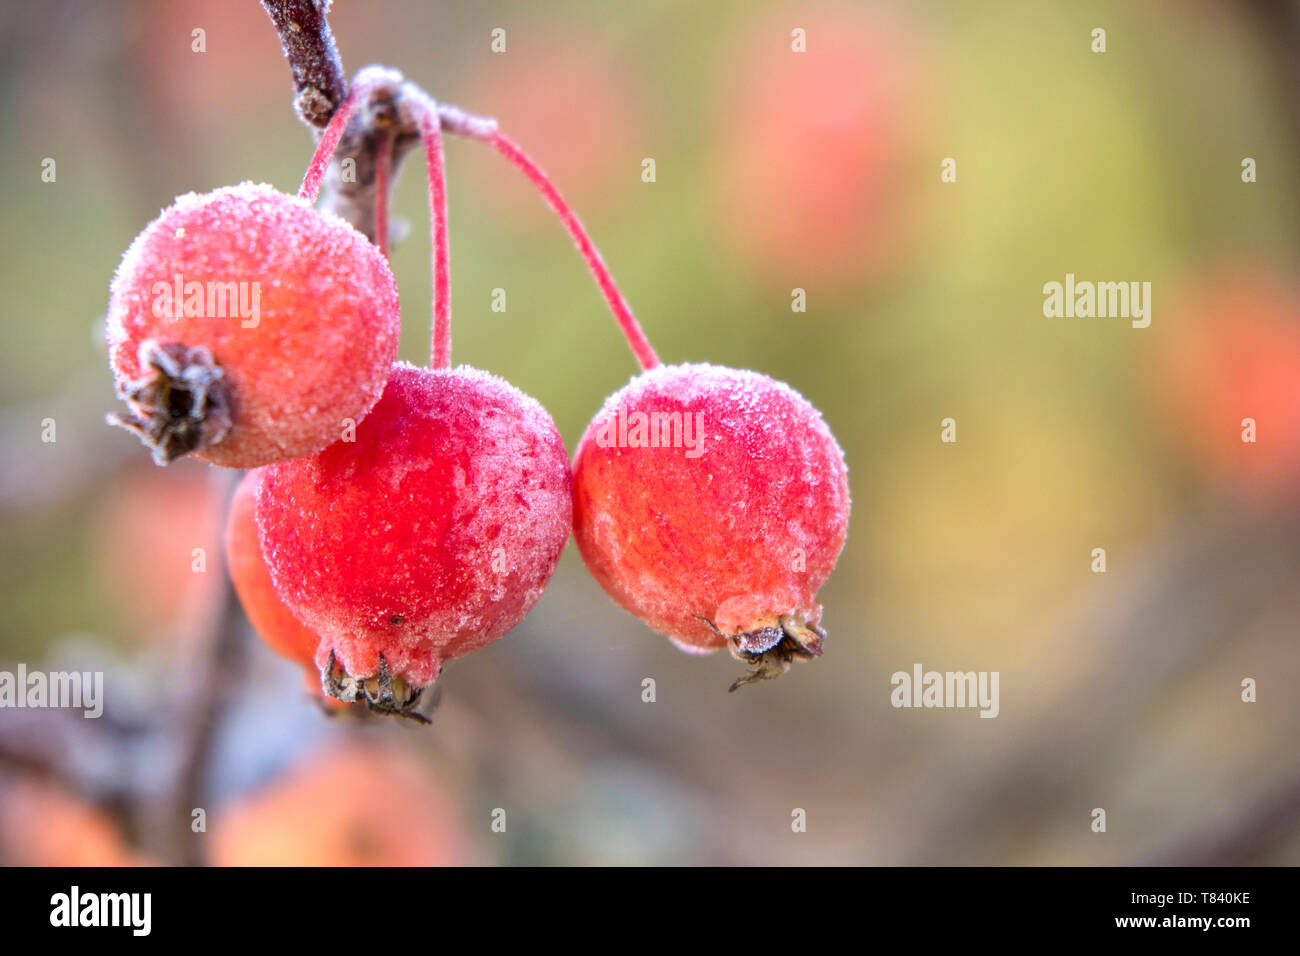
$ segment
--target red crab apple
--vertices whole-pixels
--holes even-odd
[[[758,373],[703,365],[663,366],[578,217],[544,172],[510,140],[494,130],[486,139],[528,177],[560,219],[584,259],[643,372],[609,401],[588,428],[574,457],[574,533],[587,567],[615,600],[688,651],[706,653],[724,647],[754,667],[731,687],[783,674],[793,660],[820,655],[824,636],[816,593],[833,569],[844,542],[849,510],[847,471],[842,453],[819,413],[790,387]]]
[[[255,470],[246,474],[237,487],[230,504],[225,541],[228,569],[234,586],[251,624],[267,644],[280,655],[308,667],[314,667],[315,654],[320,638],[316,632],[302,624],[282,602],[275,590],[261,553],[255,520],[256,494],[262,472]]]
[[[143,230],[127,250],[112,283],[107,325],[110,359],[118,393],[129,409],[109,419],[136,432],[162,465],[186,453],[211,464],[248,468],[314,453],[337,439],[349,423],[361,420],[379,397],[397,351],[400,320],[396,285],[385,258],[361,233],[335,215],[316,211],[306,199],[282,193],[269,186],[246,183],[202,195],[184,194]]]
[[[913,44],[906,29],[880,12],[856,10],[841,4],[814,4],[774,17],[764,17],[735,46],[725,64],[726,84],[718,105],[717,144],[711,163],[710,189],[717,232],[739,259],[767,280],[793,286],[851,287],[894,263],[909,236],[904,215],[909,124],[900,104],[914,102],[913,71],[908,62]],[[804,51],[795,52],[794,29],[803,30]]]
[[[574,458],[574,534],[586,566],[614,600],[688,652],[708,653],[726,646],[737,659],[753,664],[753,671],[732,686],[781,675],[794,659],[820,655],[824,635],[816,593],[833,569],[845,539],[850,506],[846,467],[840,448],[817,410],[788,386],[758,373],[702,364],[652,367],[610,398],[584,434]]]
[[[215,554],[220,547],[221,513],[224,502],[207,467],[183,461],[165,473],[139,459],[96,494],[96,515],[91,523],[94,575],[126,628],[135,636],[187,645],[203,639],[210,595],[206,574],[196,572],[196,556]]]
[[[1152,369],[1162,409],[1201,470],[1241,492],[1271,502],[1300,500],[1300,285],[1262,269],[1226,269],[1185,291],[1175,313],[1180,321],[1160,330]]]
[[[266,788],[241,798],[215,815],[212,830],[212,861],[217,866],[435,866],[464,864],[467,855],[457,806],[452,794],[409,752],[390,746],[348,741],[339,746],[311,752]]]
[[[651,137],[642,92],[626,59],[622,64],[604,53],[599,39],[585,34],[576,23],[567,23],[563,29],[511,37],[508,55],[488,55],[487,68],[476,72],[478,79],[471,94],[474,102],[501,107],[496,117],[521,141],[546,158],[547,171],[558,181],[567,184],[578,201],[609,204],[622,193],[620,179],[639,176],[641,155],[631,151],[639,126],[642,140]],[[490,165],[473,165],[467,172],[479,192],[491,203],[508,207],[516,223],[531,223],[531,209],[514,202],[515,193],[505,183],[503,173]]]
[[[357,429],[354,441],[340,440],[318,454],[265,468],[257,492],[257,521],[261,550],[278,594],[293,614],[322,638],[314,658],[332,694],[344,700],[366,700],[374,709],[411,716],[414,703],[447,662],[496,640],[516,625],[538,599],[554,569],[571,526],[571,480],[565,448],[548,414],[537,402],[495,376],[467,367],[431,370],[398,363],[379,402]]]
[[[156,865],[153,861],[131,847],[121,827],[109,812],[52,782],[31,777],[13,776],[0,784],[0,857],[6,866],[59,867],[116,867]]]
[[[348,710],[349,704],[322,695],[321,677],[315,665],[315,653],[321,639],[316,632],[302,624],[284,604],[275,590],[261,553],[255,520],[256,490],[261,471],[253,470],[243,477],[230,503],[225,538],[227,566],[234,587],[252,627],[276,653],[302,666],[304,687],[327,711]]]

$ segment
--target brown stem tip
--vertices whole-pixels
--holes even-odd
[[[150,450],[155,463],[161,466],[187,454],[217,444],[231,429],[230,395],[223,372],[207,348],[191,348],[181,343],[162,344],[150,338],[142,343],[138,353],[142,376],[117,388],[118,395],[128,406],[128,413],[109,413],[107,422],[134,432]]]

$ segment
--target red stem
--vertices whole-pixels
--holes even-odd
[[[520,147],[499,131],[495,130],[483,138],[522,172],[540,192],[561,220],[594,277],[643,371],[660,365],[658,357],[578,217],[548,177]]]
[[[433,249],[433,317],[431,367],[435,369],[449,368],[451,356],[450,320],[450,269],[445,177],[440,118],[435,104],[431,100],[420,107],[418,118],[426,156],[430,213],[431,242]]]
[[[315,202],[319,194],[323,178],[340,139],[361,97],[368,89],[368,85],[354,82],[344,99],[334,113],[324,130],[304,176],[298,195],[311,203]]]
[[[390,133],[384,133],[375,153],[374,187],[375,191],[374,224],[375,243],[381,254],[388,256],[388,196],[394,136]]]

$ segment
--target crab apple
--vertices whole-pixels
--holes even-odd
[[[268,645],[280,655],[308,667],[314,667],[314,657],[320,638],[316,632],[302,624],[284,604],[275,590],[261,553],[255,520],[256,494],[261,475],[259,469],[247,473],[240,482],[231,501],[227,521],[225,544],[228,570],[237,594],[253,627]]]
[[[257,492],[257,521],[261,549],[277,591],[292,613],[323,638],[314,657],[331,694],[345,700],[365,700],[375,710],[413,716],[412,707],[446,662],[492,642],[514,627],[537,601],[553,571],[571,527],[571,478],[564,444],[543,406],[497,377],[468,367],[431,370],[397,363],[379,402],[357,429],[354,441],[339,441],[318,454],[265,468]]]
[[[512,37],[508,56],[490,55],[491,67],[474,71],[476,81],[466,98],[491,109],[502,127],[544,159],[549,174],[565,185],[570,198],[583,204],[598,203],[608,211],[628,192],[620,188],[627,169],[639,169],[643,152],[635,152],[637,141],[653,140],[651,111],[645,108],[645,94],[627,57],[610,56],[598,37],[586,33],[578,22],[570,21],[546,32],[530,29],[525,37]],[[506,171],[487,164],[473,164],[465,174],[481,197],[508,212],[515,227],[533,224],[531,204],[518,203],[513,186],[505,180]]]
[[[261,553],[255,520],[256,488],[260,478],[260,470],[247,472],[237,487],[229,507],[225,540],[227,566],[233,585],[252,627],[276,653],[302,666],[305,689],[329,712],[348,709],[348,704],[322,695],[321,679],[314,662],[315,652],[321,638],[316,632],[302,624],[283,603],[275,590]]]
[[[212,464],[246,469],[314,453],[338,438],[350,421],[360,421],[378,399],[397,351],[400,321],[396,284],[384,256],[358,231],[338,217],[315,210],[307,200],[248,182],[201,195],[185,194],[144,229],[127,250],[112,282],[107,324],[110,361],[119,394],[129,411],[109,418],[138,434],[160,465],[187,454]]]
[[[911,243],[907,170],[912,164],[913,119],[899,105],[918,103],[917,75],[924,72],[910,63],[917,50],[908,25],[878,10],[866,11],[842,4],[802,5],[793,20],[788,10],[759,20],[723,61],[725,79],[717,107],[716,144],[709,166],[712,217],[723,246],[764,281],[786,287],[814,282],[828,289],[851,289],[895,266]],[[805,36],[791,36],[796,24]]]
[[[731,686],[778,676],[796,659],[820,655],[824,636],[816,593],[834,567],[845,540],[850,504],[844,455],[818,411],[790,387],[758,373],[702,364],[651,367],[610,398],[583,435],[574,459],[574,536],[587,567],[613,600],[690,653],[709,653],[725,646],[754,669]]]
[[[1285,274],[1254,267],[1219,266],[1185,289],[1177,306],[1178,323],[1156,331],[1146,378],[1155,388],[1158,405],[1173,435],[1185,445],[1196,468],[1239,494],[1268,506],[1293,504],[1300,499],[1300,284]]]
[[[266,788],[241,798],[213,816],[212,859],[217,866],[421,866],[456,865],[465,862],[466,850],[454,796],[410,754],[393,746],[348,741],[340,745],[311,752]]]
[[[211,592],[204,573],[196,573],[196,559],[219,554],[224,497],[208,468],[196,462],[181,462],[165,473],[141,460],[135,461],[95,496],[97,513],[90,524],[94,576],[120,624],[133,640],[166,641],[170,646],[192,649],[205,638]]]
[[[0,858],[6,866],[66,867],[113,867],[154,865],[154,861],[130,847],[122,829],[110,813],[56,784],[35,778],[14,776],[7,782],[0,782]]]

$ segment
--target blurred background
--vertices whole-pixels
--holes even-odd
[[[295,190],[313,145],[292,111],[290,73],[267,15],[254,0],[0,3],[0,213],[4,226],[0,310],[0,668],[103,670],[107,710],[99,721],[60,711],[0,710],[0,863],[967,864],[1300,863],[1300,286],[1296,269],[1300,220],[1300,10],[1287,2],[755,2],[540,3],[338,0],[330,17],[348,75],[371,61],[395,65],[441,100],[496,117],[550,173],[583,217],[662,357],[754,368],[789,382],[822,410],[847,455],[854,503],[847,546],[822,595],[827,654],[771,684],[725,692],[742,667],[728,657],[688,658],[605,598],[570,545],[541,603],[509,637],[446,668],[432,727],[325,717],[295,669],[243,627],[237,651],[213,661],[208,642],[224,597],[220,533],[229,480],[198,463],[156,469],[133,437],[102,424],[116,404],[101,335],[109,279],[130,239],[176,195],[252,179]],[[478,143],[448,140],[455,359],[499,373],[549,408],[570,450],[605,397],[635,373],[633,360],[561,227],[519,174]],[[430,260],[422,163],[405,162],[392,205],[410,233],[391,250],[404,314],[403,357],[427,358]],[[892,673],[924,669],[999,671],[1001,714],[891,708]],[[1043,317],[1043,285],[1071,273],[1086,280],[1152,282],[1150,328],[1119,319]],[[191,836],[192,808],[205,809],[206,832]],[[192,571],[193,548],[210,554],[208,573]],[[1240,441],[1245,417],[1257,420],[1258,442]],[[791,52],[793,29],[806,31],[807,53]],[[507,311],[491,311],[494,288],[507,289]],[[959,440],[939,441],[950,416]]]

